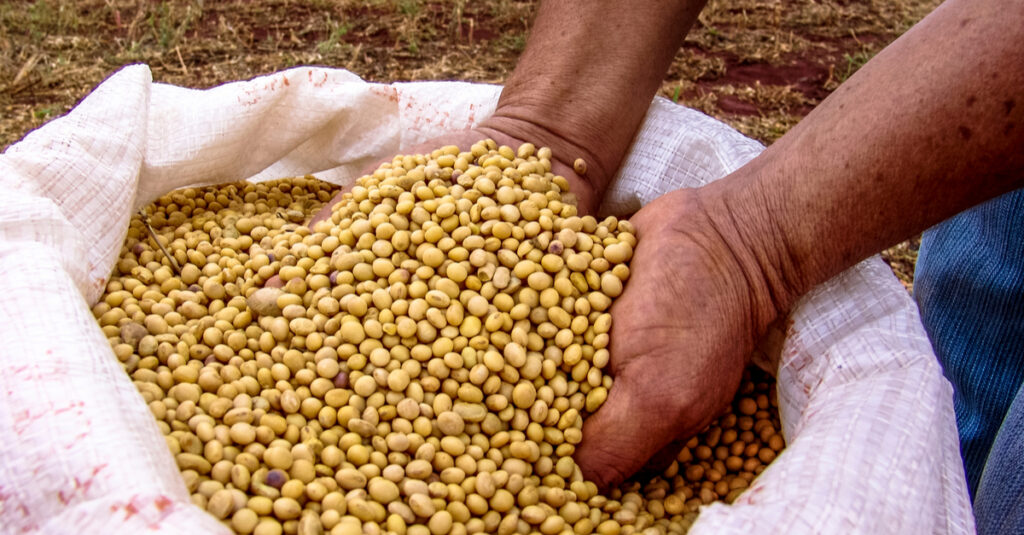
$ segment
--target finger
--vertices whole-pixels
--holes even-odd
[[[643,382],[631,377],[628,369],[617,377],[604,405],[584,422],[583,439],[576,451],[575,459],[587,479],[595,482],[603,489],[618,484],[641,468],[649,458],[661,449],[675,436],[673,415],[665,414],[657,405],[657,396],[652,396],[642,388]]]
[[[686,439],[677,439],[670,442],[659,450],[640,468],[636,474],[636,478],[642,481],[647,481],[656,476],[663,474],[668,467],[675,461],[680,451],[686,443]]]

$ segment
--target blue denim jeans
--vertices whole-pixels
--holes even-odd
[[[915,275],[915,295],[924,325],[946,375],[954,387],[954,403],[968,488],[972,494],[979,533],[1024,533],[1024,403],[1020,387],[1024,381],[1024,190],[1017,190],[968,210],[927,231],[923,237]]]
[[[978,529],[980,534],[1017,534],[1024,533],[1024,454],[1024,441],[1021,436],[1024,425],[1024,387],[1019,391],[996,437],[984,468],[974,502],[974,507]]]

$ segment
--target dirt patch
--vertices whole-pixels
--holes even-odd
[[[790,64],[777,66],[773,66],[762,64],[746,64],[732,63],[727,65],[727,75],[723,80],[731,84],[737,84],[752,85],[756,83],[767,85],[793,85],[806,94],[817,93],[819,98],[827,94],[822,85],[822,78],[827,75],[827,70],[823,65],[800,58]]]
[[[681,95],[683,100],[698,99],[703,95],[716,94],[717,104],[724,116],[737,115],[764,115],[782,111],[804,116],[818,103],[831,93],[826,87],[832,75],[833,66],[819,57],[794,56],[788,63],[777,65],[762,63],[745,63],[734,57],[722,55],[723,68],[720,74],[702,77],[694,82],[693,87]],[[781,102],[753,102],[736,93],[736,88],[751,88],[768,87],[785,88],[785,93],[800,94],[795,107],[786,106],[783,111]]]

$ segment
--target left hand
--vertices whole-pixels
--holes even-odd
[[[759,299],[764,294],[759,272],[741,259],[751,257],[743,244],[715,223],[718,203],[709,207],[701,200],[702,190],[687,189],[670,192],[641,209],[630,220],[637,231],[638,244],[630,265],[630,279],[623,293],[612,306],[611,356],[610,371],[615,380],[604,405],[584,422],[582,442],[574,455],[586,478],[607,489],[641,469],[661,449],[674,457],[679,447],[670,452],[666,447],[676,439],[684,440],[701,431],[728,406],[734,396],[757,337],[778,314],[769,300]]]

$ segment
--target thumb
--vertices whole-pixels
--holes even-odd
[[[650,390],[651,383],[629,371],[644,368],[634,366],[621,371],[616,377],[608,398],[601,408],[584,422],[583,438],[574,456],[585,478],[596,483],[603,489],[616,485],[642,468],[648,460],[676,436],[675,418],[670,408],[658,400],[659,396]]]

